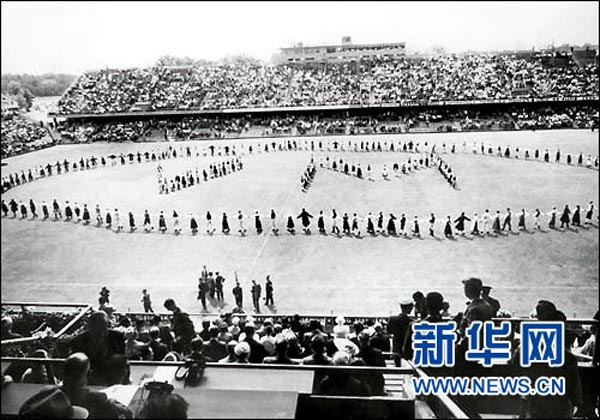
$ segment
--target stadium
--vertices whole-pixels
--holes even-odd
[[[129,409],[130,418],[152,418],[144,405],[147,382],[172,384],[171,392],[187,400],[188,417],[198,417],[203,404],[206,417],[306,418],[328,414],[335,418],[450,418],[516,417],[524,409],[532,419],[569,404],[581,419],[598,417],[598,351],[587,345],[597,337],[598,307],[599,96],[597,47],[454,54],[412,54],[404,42],[355,44],[346,36],[340,44],[282,47],[271,64],[247,60],[213,63],[164,60],[148,67],[100,69],[79,74],[37,122],[3,92],[2,119],[2,325],[3,415],[19,415],[19,407],[45,383],[68,388],[69,366],[89,357],[89,386],[124,386],[106,393],[120,403],[98,409],[69,394],[71,401],[98,418],[115,417]],[[397,327],[401,305],[406,325],[452,320],[462,326],[475,299],[490,308],[490,316],[473,320],[508,321],[513,328],[528,320],[564,321],[571,365],[555,375],[578,373],[579,393],[552,398],[522,402],[518,396],[416,395],[410,377],[465,376],[516,376],[510,362],[487,370],[467,362],[454,369],[415,367],[408,326]],[[178,381],[178,368],[186,366],[191,377],[190,359],[201,363],[206,382]],[[101,355],[94,350],[98,328],[121,343]],[[494,297],[465,295],[472,282]]]

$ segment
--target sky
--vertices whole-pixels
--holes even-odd
[[[216,60],[228,56],[242,54],[269,61],[278,48],[301,42],[305,45],[340,43],[342,36],[349,35],[354,43],[405,42],[407,50],[423,52],[432,47],[442,47],[451,52],[470,50],[482,51],[542,48],[552,44],[598,44],[599,20],[599,2],[228,2],[1,2],[1,72],[41,74],[50,72],[78,74],[84,71],[102,68],[126,68],[152,65],[162,55],[187,56],[198,59]]]

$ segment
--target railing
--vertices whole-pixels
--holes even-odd
[[[10,306],[17,306],[21,307],[26,306],[50,307],[63,308],[80,308],[81,310],[63,327],[59,331],[54,333],[53,337],[58,338],[67,333],[74,325],[85,317],[89,313],[93,311],[93,307],[91,305],[79,303],[65,303],[51,302],[47,303],[41,302],[3,302],[1,307]],[[3,340],[0,343],[3,346],[8,346],[34,342],[42,339],[44,337],[33,335],[35,336]],[[32,313],[39,313],[42,311],[32,311]]]
[[[573,96],[538,98],[477,99],[469,100],[402,100],[398,102],[373,104],[348,104],[313,106],[299,106],[260,108],[203,109],[151,111],[123,112],[95,114],[70,114],[48,113],[49,117],[88,119],[97,119],[117,117],[147,117],[160,116],[195,115],[250,114],[273,113],[308,112],[331,111],[341,111],[384,108],[427,107],[464,106],[506,104],[538,104],[560,102],[591,102],[598,101],[600,97],[596,96]]]

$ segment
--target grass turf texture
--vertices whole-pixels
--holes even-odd
[[[591,317],[598,308],[598,228],[469,239],[446,240],[373,237],[361,239],[318,235],[315,218],[321,208],[329,218],[333,206],[340,213],[407,214],[408,223],[419,214],[422,235],[426,237],[429,212],[437,214],[436,235],[441,236],[446,215],[482,213],[485,208],[503,213],[509,206],[515,214],[523,207],[531,213],[537,207],[547,213],[554,204],[561,211],[565,204],[586,206],[591,198],[598,205],[598,171],[530,161],[510,160],[471,154],[473,140],[490,146],[515,145],[531,150],[548,148],[552,154],[560,146],[563,162],[567,153],[598,154],[598,133],[569,130],[563,131],[439,134],[363,137],[370,140],[408,140],[440,144],[457,144],[458,155],[443,155],[458,177],[459,190],[453,190],[436,170],[429,169],[396,178],[391,168],[393,162],[403,163],[411,155],[404,153],[315,152],[316,162],[321,155],[373,166],[374,183],[319,168],[308,193],[301,192],[299,177],[311,158],[311,151],[279,152],[244,155],[244,170],[168,195],[158,195],[155,163],[127,165],[56,176],[14,188],[2,197],[49,202],[54,198],[88,204],[94,225],[96,203],[103,209],[119,207],[126,232],[117,234],[106,229],[63,222],[2,219],[2,252],[1,287],[3,300],[96,302],[100,288],[105,285],[112,291],[111,302],[120,310],[141,311],[140,289],[149,288],[155,310],[161,311],[164,299],[171,296],[187,311],[200,312],[196,283],[203,264],[225,276],[225,306],[209,306],[213,311],[232,309],[233,271],[237,270],[244,292],[245,310],[252,310],[250,287],[252,278],[263,284],[267,273],[274,280],[275,307],[262,312],[382,315],[397,311],[397,299],[408,298],[416,290],[441,292],[451,305],[451,312],[463,311],[465,299],[460,280],[473,275],[493,286],[492,295],[517,316],[527,315],[538,299],[550,299],[569,316]],[[166,143],[63,146],[5,160],[2,175],[60,159],[134,151],[166,147]],[[156,224],[158,211],[164,210],[170,230],[167,234],[128,233],[127,212],[133,211],[140,231],[143,209],[148,208]],[[297,235],[288,235],[284,228],[288,213],[297,215],[303,206],[314,216],[311,236],[303,235],[296,219]],[[162,166],[169,177],[220,158],[199,157],[163,161]],[[268,210],[276,209],[281,236],[254,234],[253,211],[260,210],[265,231],[269,231]],[[204,231],[204,213],[210,208],[218,234],[208,237]],[[238,237],[236,213],[239,208],[246,214],[247,237]],[[181,217],[183,235],[173,236],[170,215],[176,209]],[[200,235],[191,237],[187,215],[192,211],[199,217]],[[220,235],[221,212],[227,212],[232,235]],[[391,181],[381,180],[382,164],[387,163]],[[210,142],[191,142],[192,146],[205,147]],[[338,137],[321,139],[325,141],[348,141]],[[252,140],[254,146],[267,140]]]

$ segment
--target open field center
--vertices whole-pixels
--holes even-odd
[[[599,245],[596,208],[593,227],[538,231],[516,233],[516,214],[524,207],[530,214],[537,208],[546,213],[555,205],[560,214],[566,203],[573,210],[578,203],[583,215],[590,199],[598,206],[599,189],[598,170],[563,164],[567,153],[598,156],[598,132],[578,130],[529,132],[506,132],[294,138],[300,144],[322,141],[326,146],[335,142],[412,140],[440,152],[445,142],[448,153],[454,142],[457,154],[441,154],[458,177],[458,189],[452,189],[435,168],[421,169],[406,175],[396,175],[391,168],[419,155],[400,152],[283,151],[242,154],[243,170],[166,195],[158,193],[157,163],[119,165],[50,177],[16,187],[1,198],[51,203],[53,199],[87,204],[93,220],[90,226],[65,221],[2,218],[2,249],[1,290],[4,301],[43,301],[96,303],[101,286],[111,289],[111,302],[120,311],[141,311],[141,289],[149,289],[155,310],[163,311],[162,301],[171,296],[188,312],[201,312],[197,297],[197,280],[203,265],[225,276],[225,305],[211,311],[231,310],[234,301],[231,291],[236,270],[244,291],[245,310],[252,310],[250,287],[253,278],[263,285],[268,273],[274,282],[275,307],[263,309],[279,313],[381,315],[397,311],[397,300],[409,298],[414,291],[440,291],[450,303],[450,312],[463,311],[465,300],[460,279],[479,276],[506,310],[517,316],[528,315],[538,299],[550,299],[569,317],[592,317],[599,307]],[[409,227],[415,215],[419,216],[423,239],[365,235],[361,238],[318,234],[316,227],[317,214],[323,209],[329,233],[331,209],[364,217],[368,212],[400,215],[405,212]],[[3,175],[66,159],[164,149],[168,143],[112,143],[106,144],[64,145],[4,160]],[[447,216],[482,214],[485,209],[504,214],[508,206],[513,212],[513,233],[496,237],[443,239],[443,226]],[[317,164],[327,157],[373,167],[374,182],[319,168],[308,192],[301,191],[300,176],[313,156]],[[518,145],[522,150],[549,149],[552,163],[558,147],[562,152],[561,164],[525,161],[521,150],[519,160],[472,154],[473,141],[494,147]],[[160,162],[168,178],[229,157],[196,156]],[[95,207],[119,209],[126,231],[119,233],[95,226]],[[303,235],[297,218],[295,236],[284,230],[288,214],[297,216],[304,207],[314,216],[311,235]],[[201,151],[208,145],[256,145],[284,139],[255,139],[251,140],[179,142],[170,144],[177,148],[189,145]],[[142,232],[142,213],[148,208],[156,225],[159,211],[164,211],[170,231],[165,234]],[[270,234],[269,209],[274,208],[278,214],[279,236]],[[170,215],[177,210],[184,230],[181,235],[173,235]],[[247,235],[240,238],[236,216],[239,209],[246,215]],[[210,209],[217,233],[206,235],[204,214]],[[431,212],[437,216],[436,238],[427,237],[428,219]],[[189,214],[197,215],[201,233],[192,237],[189,228]],[[258,209],[266,233],[255,235],[253,214]],[[232,234],[220,234],[221,215],[227,212]],[[127,212],[134,212],[139,231],[129,234]],[[386,182],[380,173],[385,163],[391,176]]]

